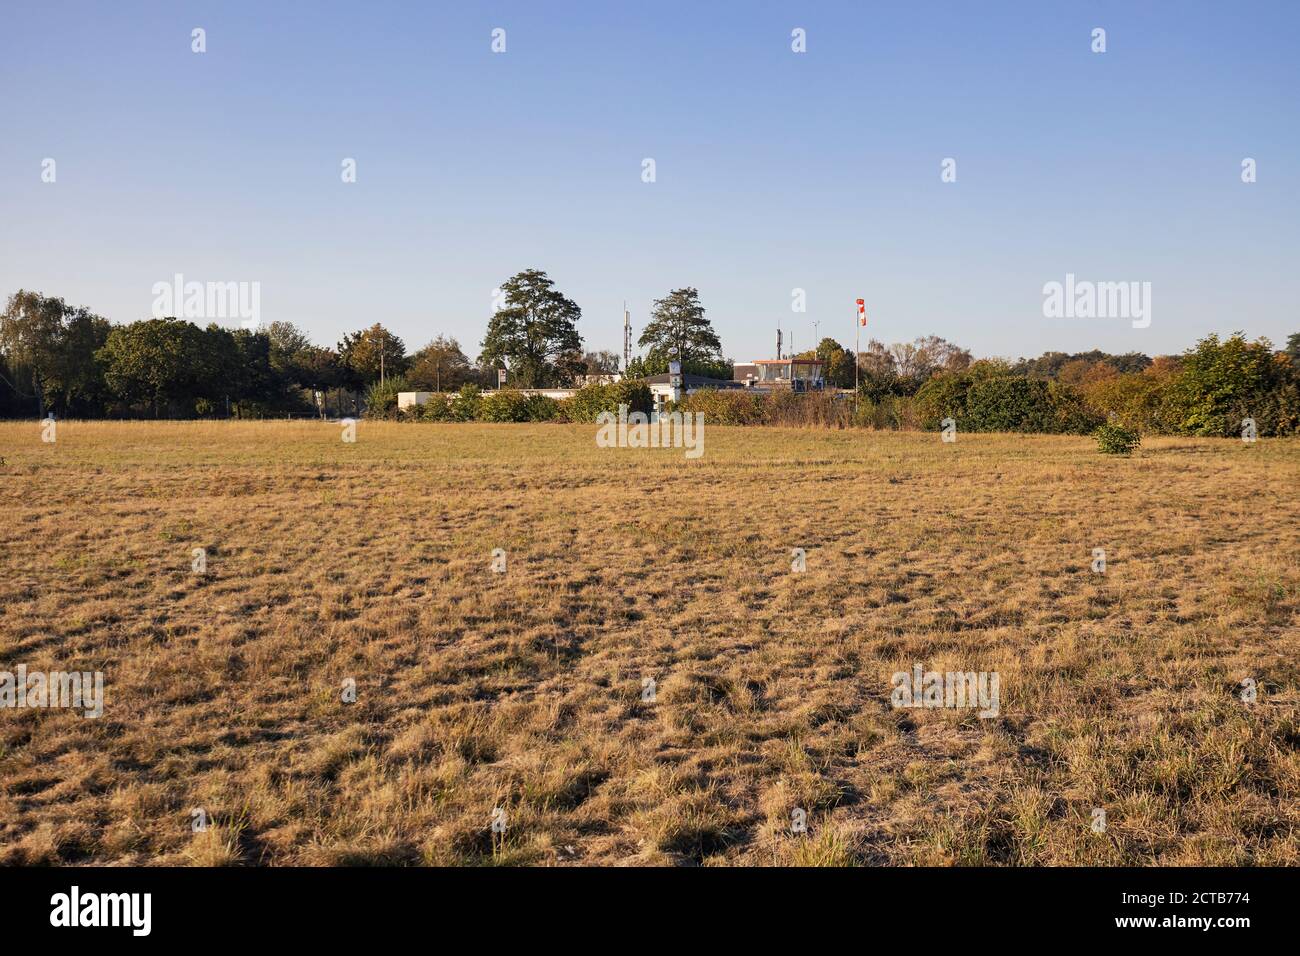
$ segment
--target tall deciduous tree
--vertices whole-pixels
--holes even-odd
[[[584,368],[581,351],[582,341],[576,325],[582,314],[577,304],[554,288],[554,282],[541,270],[524,270],[501,285],[505,303],[491,318],[481,348],[480,365],[499,368],[508,366],[512,385],[531,388],[569,384]]]
[[[105,366],[105,379],[112,391],[126,402],[150,402],[155,416],[165,407],[169,413],[193,410],[193,400],[201,395],[205,377],[215,367],[209,352],[212,342],[196,325],[184,320],[166,318],[145,320],[113,328],[98,356]]]
[[[464,384],[475,379],[475,372],[456,339],[439,336],[412,355],[406,378],[411,387],[422,390],[447,391],[456,391]]]
[[[44,296],[32,291],[21,290],[11,296],[0,318],[0,349],[10,370],[8,386],[16,390],[28,387],[32,390],[19,396],[32,395],[36,400],[39,414],[43,415],[47,406],[61,414],[76,409],[87,410],[102,403],[104,392],[102,369],[95,359],[95,354],[107,340],[111,324],[83,307],[71,307],[61,298]]]
[[[384,377],[402,375],[408,366],[404,342],[377,322],[371,327],[352,334],[345,334],[337,349],[341,366],[353,386],[367,388]]]
[[[688,287],[674,290],[665,297],[654,302],[650,320],[642,331],[638,341],[638,345],[684,363],[715,361],[720,358],[721,342],[706,316],[704,307],[700,304],[698,290]]]

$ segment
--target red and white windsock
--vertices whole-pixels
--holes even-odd
[[[867,324],[867,319],[864,299],[859,298],[856,301],[859,324],[860,327],[865,327]]]

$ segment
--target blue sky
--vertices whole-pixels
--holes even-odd
[[[8,4],[0,44],[0,293],[34,287],[123,322],[149,316],[153,284],[181,273],[191,281],[260,281],[262,321],[293,320],[323,344],[379,320],[415,348],[442,332],[476,356],[498,283],[523,267],[543,268],[582,308],[586,347],[619,350],[624,299],[639,329],[654,299],[679,286],[696,286],[731,358],[770,357],[778,321],[801,349],[818,333],[852,342],[854,297],[867,298],[871,335],[888,342],[938,333],[982,355],[1035,355],[1047,349],[1176,352],[1211,330],[1283,339],[1300,327],[1300,64],[1296,2],[520,3],[67,3]],[[1070,272],[1088,280],[1152,282],[1152,322],[1044,318],[1042,286]],[[1242,158],[1258,161],[1258,183],[1241,183]],[[207,53],[191,53],[192,28],[207,30]],[[357,159],[358,182],[341,183],[343,158]],[[1092,28],[1107,30],[1107,53],[1090,51]],[[957,159],[957,182],[939,181],[944,157]],[[43,158],[57,160],[57,183],[40,182]],[[506,29],[506,53],[491,53],[491,30]],[[807,313],[791,312],[792,289],[806,289]],[[806,29],[807,53],[791,52],[793,28]],[[657,182],[641,182],[643,158],[655,159]]]

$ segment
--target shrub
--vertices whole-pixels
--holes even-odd
[[[543,395],[533,395],[526,398],[526,420],[536,422],[552,422],[561,420],[559,403],[555,400]]]
[[[1164,404],[1164,412],[1173,428],[1180,433],[1202,436],[1233,436],[1238,435],[1245,417],[1255,418],[1260,436],[1282,434],[1294,430],[1300,411],[1296,404],[1300,389],[1288,355],[1274,353],[1267,339],[1250,342],[1239,332],[1221,342],[1216,334],[1207,336],[1183,356],[1182,371],[1172,382]]]
[[[1075,388],[1060,382],[1048,382],[1048,396],[1052,409],[1052,424],[1050,430],[1055,433],[1085,435],[1092,433],[1095,429],[1105,422],[1105,416],[1094,409],[1081,393]]]
[[[465,422],[475,420],[479,414],[479,407],[481,400],[478,387],[471,384],[465,384],[450,402],[450,408],[451,420]]]
[[[1048,384],[1043,381],[1011,376],[999,376],[973,383],[966,395],[966,419],[958,418],[959,426],[968,431],[983,432],[1047,432],[1052,430],[1053,410]]]
[[[628,405],[629,413],[639,411],[648,415],[653,406],[653,397],[648,385],[638,380],[624,380],[619,382],[605,385],[589,385],[580,389],[571,397],[562,401],[564,420],[575,422],[594,422],[601,412],[617,413],[620,405]]]
[[[742,390],[727,391],[716,389],[702,389],[685,397],[671,408],[676,411],[701,413],[708,424],[730,425],[758,425],[766,423],[766,398],[759,394]]]
[[[925,430],[936,430],[940,428],[942,420],[950,417],[959,422],[965,420],[967,395],[972,383],[972,377],[967,373],[952,372],[938,375],[926,382],[916,393],[914,409],[921,428]]]
[[[1167,422],[1166,399],[1171,381],[1178,375],[1180,362],[1163,358],[1143,370],[1093,382],[1083,386],[1088,402],[1100,414],[1108,416],[1110,420],[1141,433],[1155,433],[1173,430]]]
[[[456,420],[451,401],[446,394],[436,393],[431,396],[426,404],[418,407],[418,413],[417,420],[429,422],[447,422]]]
[[[387,378],[383,384],[376,382],[368,389],[366,397],[366,410],[367,416],[377,418],[389,418],[396,417],[397,407],[397,397],[399,392],[411,390],[405,378],[401,376]]]
[[[1106,454],[1128,455],[1140,445],[1140,435],[1135,431],[1113,423],[1108,423],[1100,426],[1092,433],[1097,440],[1099,451]]]
[[[943,373],[932,378],[920,388],[910,406],[897,396],[884,396],[874,405],[871,420],[859,423],[880,427],[938,429],[943,419],[952,417],[963,430],[978,432],[1016,432],[1088,434],[1104,420],[1077,389],[1064,383],[1026,378],[1009,372],[1004,362],[980,361],[964,372]]]
[[[522,422],[528,420],[528,398],[516,389],[504,389],[487,393],[478,400],[477,409],[477,419],[486,422]]]
[[[855,414],[850,404],[849,411],[853,416],[852,420],[854,425],[879,430],[893,430],[914,429],[919,427],[920,416],[916,397],[891,394],[882,394],[875,401],[864,396],[859,399]],[[939,419],[936,419],[935,425],[937,429]]]

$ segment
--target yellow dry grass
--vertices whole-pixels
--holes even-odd
[[[106,714],[96,721],[65,710],[0,710],[0,861],[11,863],[320,864],[1300,864],[1300,442],[1151,439],[1133,459],[1103,459],[1089,438],[914,434],[707,427],[704,458],[688,462],[680,450],[597,449],[594,426],[359,424],[356,444],[341,443],[339,426],[319,423],[66,423],[47,445],[35,423],[0,423],[0,669],[103,670]],[[917,663],[932,669],[998,672],[1001,714],[892,708],[890,676]],[[191,573],[192,549],[207,549],[208,574]],[[493,548],[507,551],[506,574],[489,571]],[[807,811],[808,833],[791,833],[793,809]],[[807,571],[791,572],[793,547],[806,549]],[[1257,702],[1240,700],[1242,679],[1257,681]],[[1090,570],[1095,547],[1107,549],[1106,573]],[[1089,828],[1093,808],[1106,810],[1105,833]],[[190,829],[196,807],[212,822],[205,832]],[[357,685],[356,703],[340,699],[347,678]],[[495,809],[504,811],[505,833],[490,830]]]

